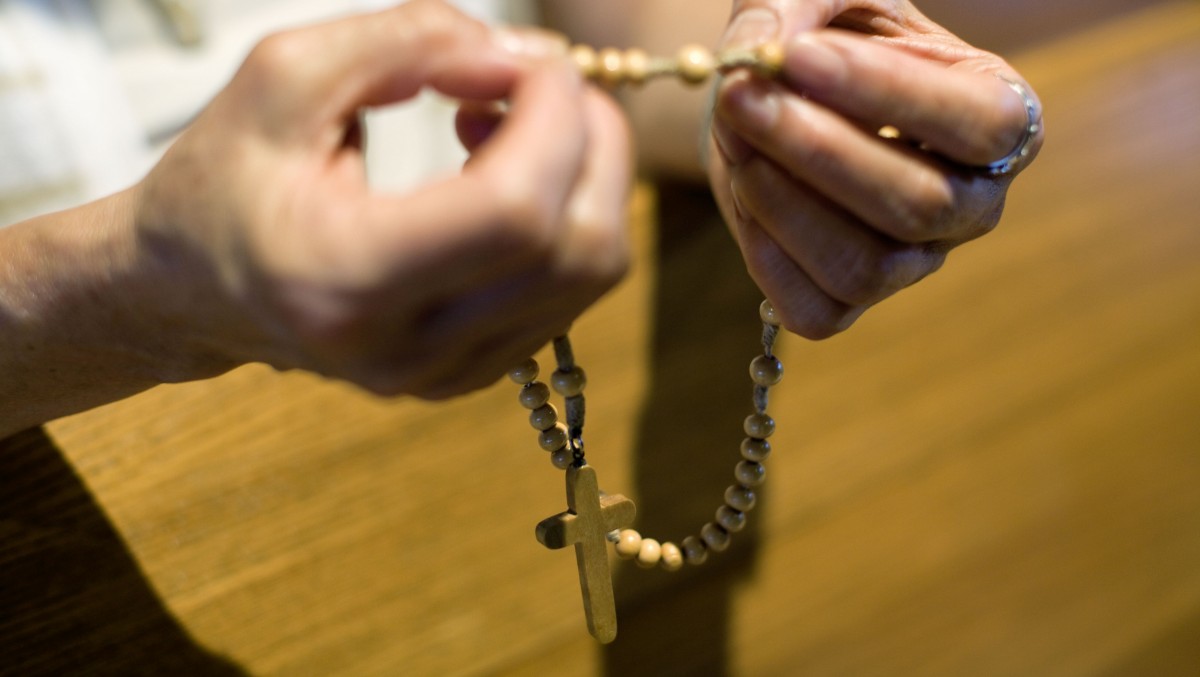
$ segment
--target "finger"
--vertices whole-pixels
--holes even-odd
[[[892,124],[907,137],[917,139],[929,149],[964,165],[981,166],[1002,158],[1017,146],[1028,125],[1025,103],[1005,81],[977,69],[956,68],[897,49],[879,41],[837,30],[825,30],[797,37],[788,47],[783,76],[787,82],[812,100],[875,129]]]
[[[565,61],[541,65],[520,78],[511,93],[511,103],[505,119],[460,175],[436,182],[408,195],[371,195],[360,221],[377,236],[361,238],[373,249],[363,256],[376,260],[385,272],[395,270],[428,286],[431,293],[450,294],[533,265],[546,263],[562,234],[564,211],[584,167],[587,144],[582,87],[579,77]]]
[[[717,114],[730,128],[789,173],[872,227],[897,240],[906,242],[961,241],[977,236],[987,225],[983,217],[994,200],[995,182],[974,173],[949,171],[935,159],[908,147],[886,142],[837,113],[793,94],[774,83],[763,82],[741,73],[728,77],[718,97]]]
[[[783,318],[783,327],[789,331],[813,340],[828,338],[850,327],[865,311],[867,307],[847,305],[832,298],[819,288],[802,268],[751,218],[738,218],[736,224],[737,238],[750,275]]]
[[[751,49],[766,42],[788,42],[795,35],[824,26],[850,7],[846,0],[734,0],[729,24],[720,42],[720,48],[724,50]]]
[[[591,285],[600,285],[603,292],[622,277],[628,266],[627,210],[634,165],[631,133],[626,119],[610,97],[590,88],[585,95],[585,119],[588,129],[588,145],[585,166],[567,207],[568,225],[558,258],[558,270],[571,278],[591,281]]]
[[[743,216],[758,224],[788,257],[797,263],[820,289],[835,300],[854,306],[871,305],[916,282],[940,267],[944,256],[941,248],[899,242],[882,235],[802,184],[796,182],[772,162],[760,157],[732,169],[732,190]]]
[[[262,41],[248,58],[233,86],[262,104],[254,108],[270,131],[280,135],[292,134],[309,141],[330,133],[326,130],[352,120],[360,108],[408,99],[426,85],[454,97],[483,100],[504,97],[532,51],[537,53],[536,37],[514,39],[510,34],[492,30],[444,3],[433,0],[417,0],[384,11],[359,15],[277,34]]]

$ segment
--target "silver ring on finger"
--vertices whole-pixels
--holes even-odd
[[[991,176],[1002,176],[1012,173],[1019,164],[1030,154],[1042,126],[1042,111],[1040,105],[1024,84],[1010,79],[999,74],[995,75],[1021,97],[1026,116],[1026,123],[1022,131],[1022,135],[1015,148],[1003,158],[983,166],[982,170]]]

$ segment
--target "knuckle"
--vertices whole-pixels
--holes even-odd
[[[941,173],[925,169],[909,174],[911,178],[907,189],[892,192],[886,195],[891,219],[889,230],[894,237],[905,242],[923,242],[939,238],[953,227],[958,208],[958,200],[953,186]]]

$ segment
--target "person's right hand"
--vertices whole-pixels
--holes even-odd
[[[589,89],[552,42],[493,31],[436,0],[415,0],[394,9],[271,36],[259,45],[233,79],[137,189],[139,238],[156,265],[174,280],[165,294],[161,331],[191,347],[184,376],[254,360],[285,368],[301,368],[353,382],[376,393],[444,397],[487,385],[550,340],[619,279],[627,266],[625,214],[632,165],[625,121],[608,98]],[[360,108],[408,99],[424,86],[464,100],[507,100],[507,113],[496,131],[483,140],[460,175],[399,196],[374,193],[367,186],[356,122]]]

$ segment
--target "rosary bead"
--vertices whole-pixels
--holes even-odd
[[[533,381],[522,388],[519,393],[519,400],[522,406],[528,409],[533,410],[543,406],[549,401],[550,395],[550,389],[546,384],[538,381]]]
[[[768,325],[777,326],[781,324],[778,314],[773,305],[769,300],[763,300],[759,308],[760,317],[761,321]]]
[[[724,497],[727,505],[732,508],[740,512],[747,512],[755,507],[757,499],[755,492],[750,488],[739,485],[732,485],[726,489]]]
[[[678,52],[677,61],[679,76],[685,83],[696,85],[703,83],[713,74],[715,67],[715,61],[710,50],[700,45],[689,45],[684,47]]]
[[[715,517],[718,524],[728,532],[733,533],[739,532],[744,528],[746,521],[745,513],[734,509],[726,505],[724,505],[717,509]]]
[[[574,461],[574,453],[568,447],[564,447],[550,453],[550,458],[551,462],[554,467],[560,470],[566,470],[571,466]]]
[[[614,87],[622,83],[625,77],[623,56],[621,51],[615,48],[604,48],[599,51],[597,57],[597,70],[595,76],[602,83],[610,87]]]
[[[773,77],[783,70],[786,55],[782,44],[775,42],[766,42],[759,45],[755,50],[756,63],[755,70],[762,76]]]
[[[708,549],[705,543],[695,536],[686,536],[681,543],[681,548],[685,559],[689,564],[696,565],[701,565],[706,561],[708,553]]]
[[[735,468],[735,477],[738,483],[747,487],[756,487],[761,485],[765,480],[766,469],[763,464],[752,461],[744,460],[739,462]]]
[[[744,422],[744,431],[746,435],[752,438],[765,439],[771,436],[775,429],[775,422],[769,415],[756,413],[747,416]]]
[[[656,540],[652,538],[642,538],[637,556],[636,563],[640,568],[649,569],[653,568],[659,564],[662,552],[660,543]]]
[[[671,572],[675,572],[682,568],[684,561],[682,553],[679,547],[673,543],[669,542],[665,542],[661,544],[661,564],[664,570]]]
[[[585,78],[592,78],[596,76],[598,69],[598,58],[596,52],[592,47],[583,44],[573,46],[570,51],[570,55],[581,75]]]
[[[648,55],[645,51],[636,48],[632,48],[625,51],[623,55],[623,69],[625,78],[632,84],[637,85],[643,84],[649,78],[650,64],[650,60]]]
[[[759,355],[753,359],[750,368],[750,376],[754,383],[760,386],[768,387],[778,384],[782,378],[783,372],[783,365],[775,356]]]
[[[749,437],[743,440],[740,448],[742,457],[750,461],[761,462],[765,460],[769,457],[771,450],[771,445],[768,440]]]
[[[712,522],[707,522],[701,529],[701,537],[709,550],[720,553],[724,551],[729,547],[731,540],[730,534],[720,526]]]
[[[525,385],[531,383],[537,378],[540,369],[538,363],[532,357],[521,364],[511,369],[508,374],[509,378],[514,382],[521,385]]]
[[[557,370],[552,373],[550,380],[555,391],[564,397],[571,397],[576,396],[582,393],[586,385],[586,376],[583,370],[577,366],[568,371]]]
[[[544,451],[553,452],[562,449],[566,446],[568,438],[568,433],[566,425],[562,423],[556,423],[554,426],[542,432],[539,436],[539,444]]]
[[[643,540],[640,534],[636,530],[630,529],[624,529],[619,532],[615,548],[617,555],[623,559],[631,559],[638,556]]]
[[[551,404],[546,404],[531,411],[529,419],[532,427],[540,431],[544,431],[554,427],[558,420],[558,416],[556,408]]]

